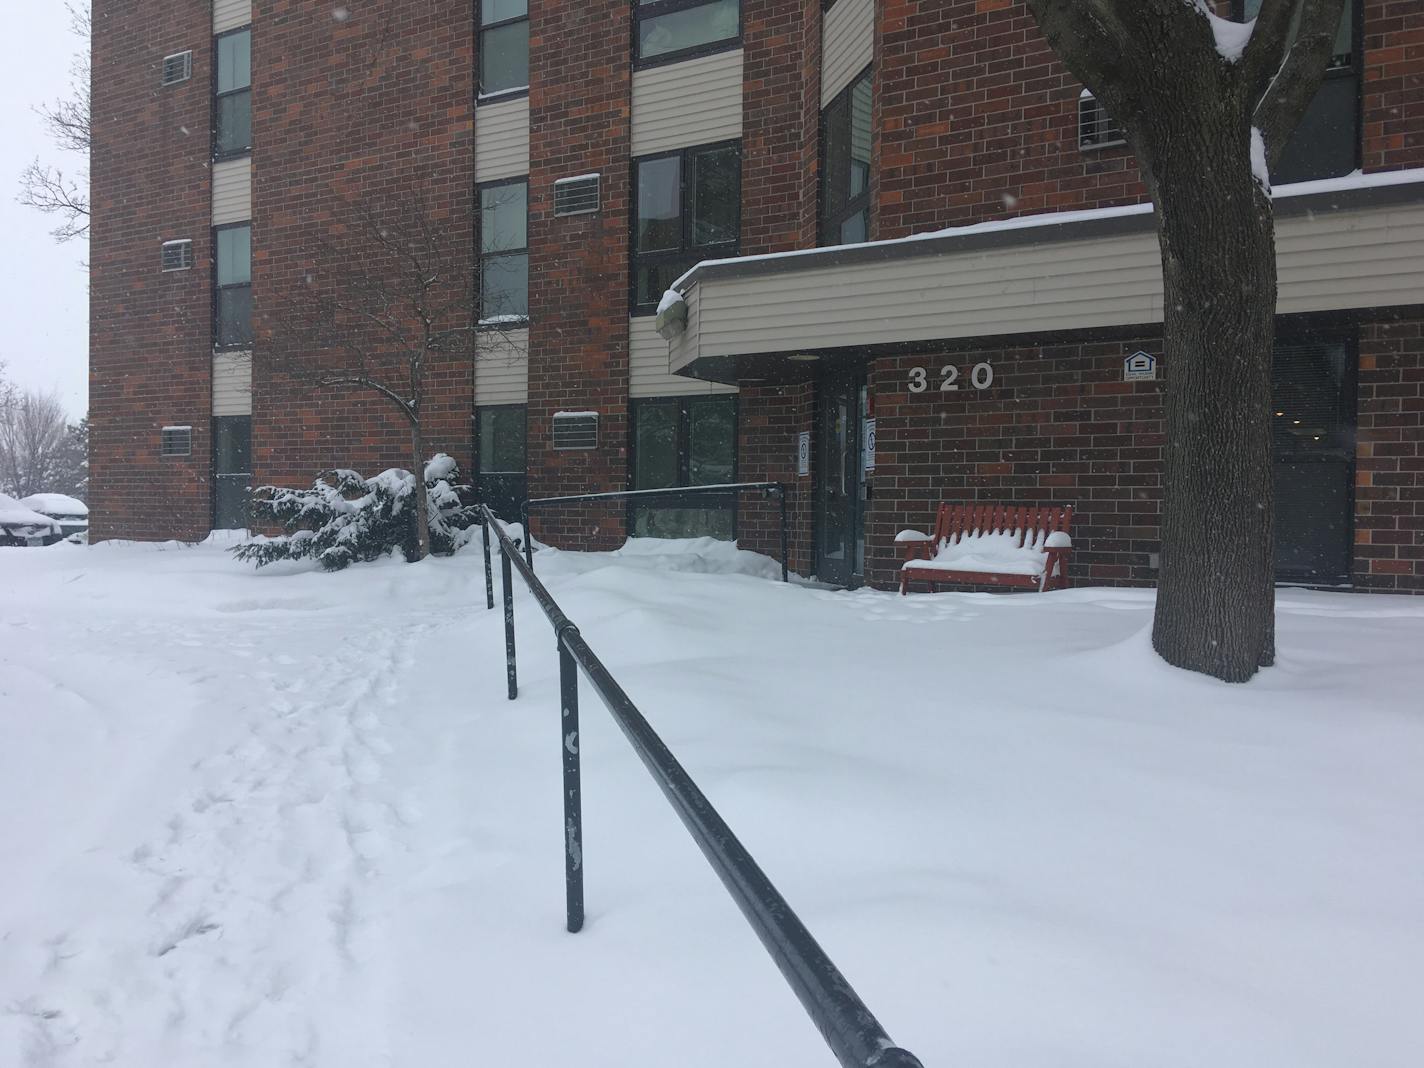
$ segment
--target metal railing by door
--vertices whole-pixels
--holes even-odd
[[[571,934],[582,930],[584,919],[583,853],[578,672],[582,671],[744,915],[843,1068],[922,1068],[920,1060],[894,1043],[786,901],[534,573],[527,523],[524,557],[487,506],[481,504],[487,607],[494,608],[491,530],[495,535],[500,562],[504,611],[508,699],[518,697],[512,573],[517,572],[553,628],[560,669],[560,747],[563,772],[566,927]]]

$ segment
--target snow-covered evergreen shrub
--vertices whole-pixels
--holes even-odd
[[[326,571],[340,570],[355,562],[376,560],[399,547],[408,560],[416,557],[416,526],[412,499],[416,487],[409,471],[390,468],[369,479],[352,470],[340,469],[323,472],[308,490],[269,486],[256,489],[251,505],[254,520],[278,523],[288,533],[275,537],[259,537],[231,549],[240,560],[254,562],[258,567],[280,560],[314,558]],[[458,465],[449,455],[437,454],[424,468],[431,553],[451,555],[468,541],[478,516],[474,508],[461,504]]]

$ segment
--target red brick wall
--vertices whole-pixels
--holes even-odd
[[[93,10],[93,146],[91,160],[92,225],[89,254],[91,290],[90,368],[91,528],[92,538],[195,539],[210,530],[211,301],[209,142],[211,10],[187,0],[96,0]],[[166,274],[160,271],[160,245],[173,239],[193,239],[194,269]],[[192,425],[192,455],[187,458],[159,458],[160,430],[163,425]],[[159,87],[162,56],[190,49],[193,53],[193,78],[176,86]]]
[[[787,488],[787,516],[790,568],[806,576],[813,570],[813,515],[812,478],[797,475],[797,433],[812,428],[814,392],[811,382],[791,385],[743,387],[739,400],[740,432],[738,466],[739,480],[751,482],[782,482]],[[744,494],[738,509],[738,546],[781,559],[779,501]]]
[[[303,286],[313,263],[324,264],[315,276],[340,288],[341,269],[327,269],[334,249],[356,257],[366,245],[363,211],[388,219],[417,211],[434,220],[446,246],[474,263],[473,118],[473,10],[466,0],[383,0],[350,6],[347,19],[333,19],[330,7],[290,0],[261,4],[253,31],[254,129],[254,299],[260,332],[254,368],[254,478],[257,483],[305,484],[325,467],[353,467],[367,474],[389,466],[409,468],[408,426],[393,405],[370,392],[351,389],[313,391],[292,383],[262,343],[263,332],[280,332],[283,320],[298,313],[288,296]],[[473,362],[466,357],[438,361],[426,374],[426,452],[449,451],[469,474],[472,448]],[[403,364],[381,359],[382,381],[403,388]]]
[[[530,497],[626,489],[628,414],[628,289],[630,186],[630,6],[623,0],[592,0],[574,5],[547,0],[531,2],[531,153],[529,223],[531,288],[528,453]],[[589,536],[591,547],[621,544],[624,528],[621,506],[594,511],[564,511],[535,526],[540,536]],[[554,218],[552,185],[557,179],[588,172],[601,172],[601,208],[598,214]],[[599,412],[599,448],[595,451],[555,451],[551,446],[552,415],[559,410]]]
[[[1355,584],[1365,588],[1424,593],[1424,319],[1415,318],[1363,326],[1360,339],[1359,416],[1356,474]]]
[[[1162,431],[1162,382],[1122,382],[1122,358],[1140,348],[1161,357],[1161,339],[1146,337],[1107,342],[964,351],[934,356],[907,356],[875,362],[870,377],[877,421],[877,461],[866,527],[868,581],[877,586],[894,586],[900,558],[892,541],[900,529],[930,529],[938,503],[971,501],[1074,505],[1072,576],[1077,583],[1108,584],[1151,581],[1148,555],[1157,551]],[[981,361],[993,366],[993,385],[980,391],[971,385],[972,367]],[[959,390],[940,391],[941,367],[957,367]],[[925,368],[928,388],[919,394],[909,391],[910,370]]]
[[[1365,171],[1388,170],[1424,166],[1424,5],[1417,0],[1364,0],[1364,57],[1362,150]]]
[[[878,7],[874,96],[878,137],[878,203],[872,234],[881,239],[1015,215],[1131,203],[1146,198],[1132,157],[1124,146],[1084,154],[1077,147],[1077,104],[1082,87],[1054,57],[1023,2],[973,0],[884,0]]]
[[[819,0],[743,0],[744,56],[742,208],[741,251],[746,256],[816,245],[819,147],[821,10]]]
[[[821,1],[743,0],[744,49],[742,254],[753,255],[815,246],[817,242],[820,96]],[[811,478],[796,475],[796,433],[812,429],[813,387],[805,383],[787,386],[746,386],[740,391],[738,473],[742,481],[782,481],[788,488],[788,527],[791,567],[806,575],[812,568]],[[738,541],[742,547],[781,558],[779,503],[744,494],[738,511]]]

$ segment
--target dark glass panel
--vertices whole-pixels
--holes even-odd
[[[216,102],[216,122],[215,149],[218,155],[228,155],[248,151],[251,147],[251,92],[248,90],[221,97]]]
[[[739,31],[739,0],[712,0],[708,3],[659,15],[645,16],[639,20],[639,58],[647,59],[734,39]]]
[[[482,260],[481,301],[481,320],[487,322],[503,317],[528,317],[529,280],[528,253],[520,252],[487,256]]]
[[[732,482],[734,478],[736,439],[735,401],[730,396],[691,401],[689,408],[689,461],[688,480],[690,485],[718,485]]]
[[[480,32],[480,92],[485,95],[526,87],[529,83],[529,24],[528,19]]]
[[[691,206],[691,241],[694,247],[735,242],[738,237],[740,186],[740,154],[735,145],[697,152],[692,157]]]
[[[664,402],[641,402],[635,408],[635,458],[634,489],[652,489],[676,486],[679,482],[678,423],[679,409],[676,401]]]
[[[639,161],[638,168],[636,248],[640,252],[675,250],[681,248],[681,196],[680,183],[681,161],[679,156]]]
[[[250,345],[253,339],[252,322],[252,290],[250,284],[218,289],[218,305],[217,344],[222,347],[242,347]]]

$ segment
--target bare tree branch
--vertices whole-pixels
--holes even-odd
[[[1253,100],[1258,100],[1280,68],[1291,40],[1291,30],[1299,14],[1302,0],[1263,0],[1255,20],[1241,60],[1246,79],[1246,87]]]
[[[315,391],[355,390],[373,394],[397,409],[410,431],[409,465],[416,478],[416,497],[424,495],[425,438],[422,424],[430,374],[466,362],[472,373],[476,350],[476,256],[467,231],[434,218],[419,193],[396,202],[352,201],[343,215],[354,223],[333,228],[309,251],[309,265],[283,305],[265,310],[253,354],[272,374]],[[415,508],[422,554],[428,546],[423,500]]]
[[[82,155],[87,162],[92,143],[91,111],[90,16],[87,9],[68,3],[72,31],[84,40],[84,47],[75,55],[70,68],[71,77],[69,97],[35,108],[43,120],[55,145],[62,151]],[[49,215],[58,216],[60,222],[50,233],[61,243],[88,234],[90,219],[87,175],[82,170],[77,178],[68,176],[61,167],[44,165],[37,159],[21,173],[18,201]]]
[[[60,243],[87,235],[90,223],[90,207],[87,193],[79,181],[69,178],[60,169],[42,166],[37,159],[21,174],[21,190],[17,199],[20,203],[34,208],[45,214],[59,216],[59,222],[50,232]]]
[[[1131,37],[1124,25],[1118,8],[1108,0],[1078,0],[1068,3],[1057,0],[1025,0],[1052,48],[1080,81],[1092,88],[1117,80],[1120,72],[1119,58],[1129,53]]]
[[[1297,0],[1299,7],[1298,29],[1255,109],[1254,125],[1261,130],[1266,145],[1268,162],[1273,168],[1283,154],[1290,137],[1322,83],[1345,6],[1345,0]]]

